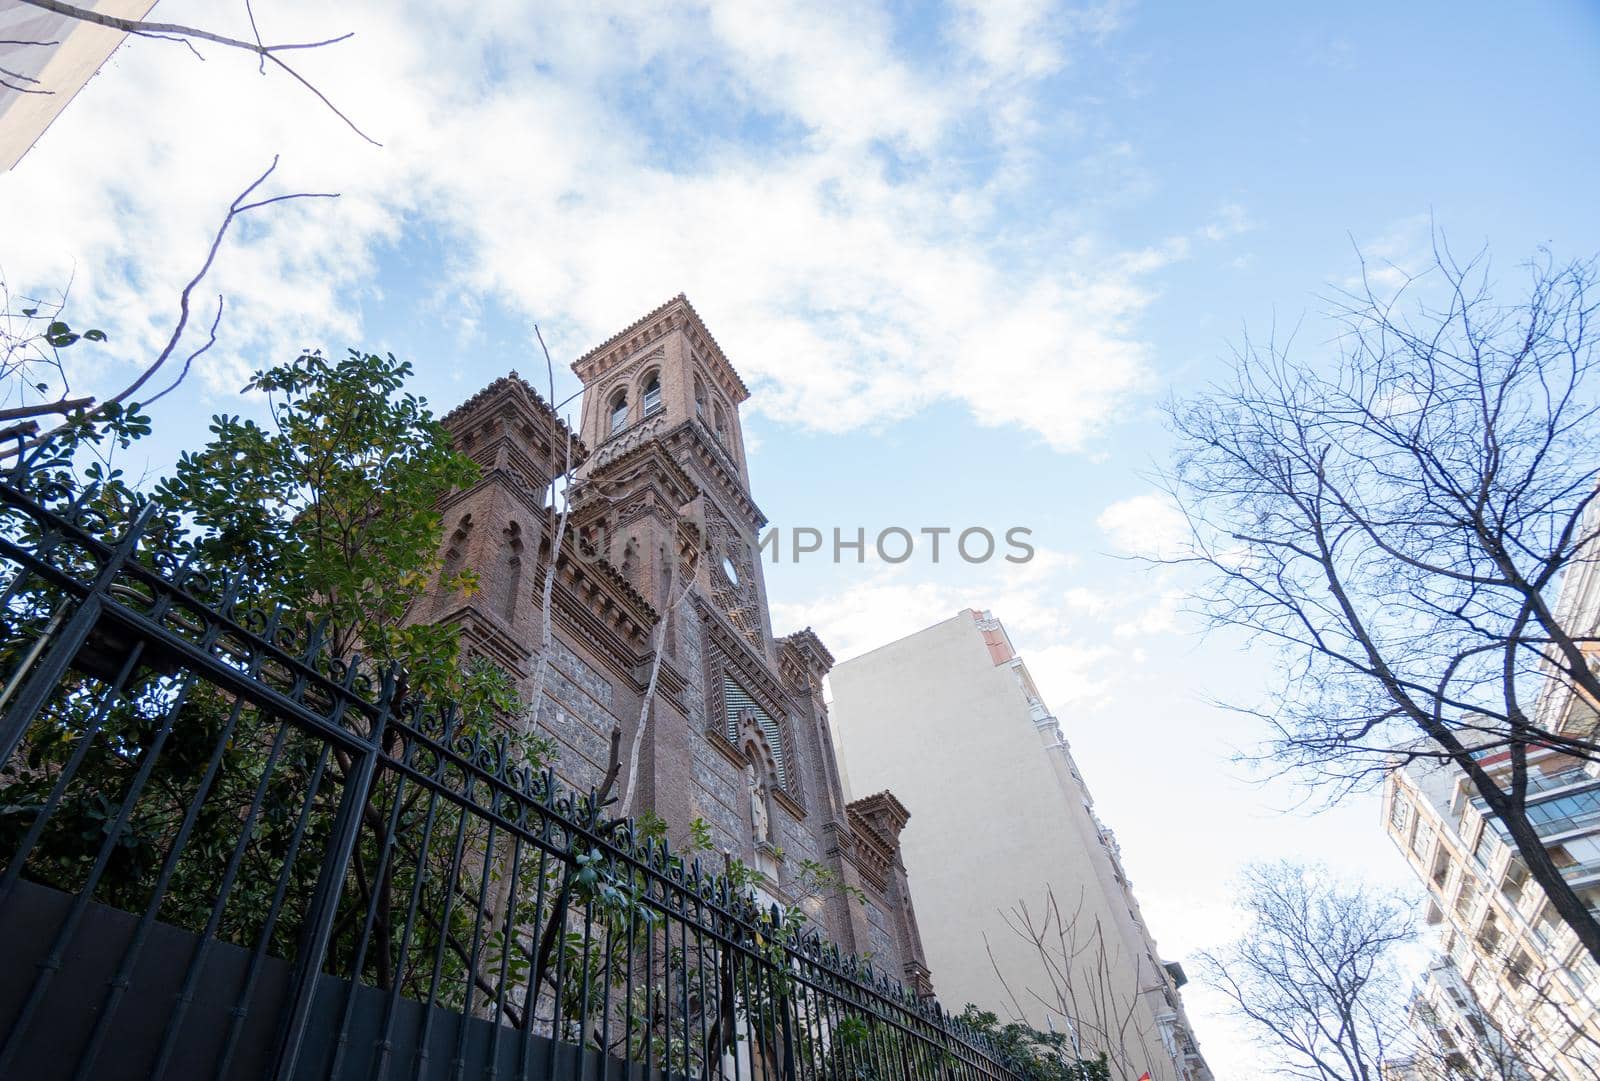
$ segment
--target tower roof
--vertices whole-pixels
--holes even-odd
[[[581,356],[572,365],[572,369],[586,387],[611,367],[668,332],[677,329],[683,330],[701,357],[717,370],[713,374],[721,376],[734,391],[735,405],[749,398],[748,389],[697,312],[684,294],[680,293]]]
[[[538,391],[516,371],[512,370],[507,375],[499,377],[440,418],[441,425],[450,430],[474,413],[485,409],[498,400],[510,401],[527,413],[542,417],[553,433],[558,445],[564,436],[572,436],[572,465],[576,466],[588,457],[588,449]]]

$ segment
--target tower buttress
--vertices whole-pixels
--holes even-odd
[[[421,598],[411,616],[417,621],[460,624],[466,649],[498,664],[517,680],[527,676],[542,621],[535,605],[535,570],[547,556],[546,518],[551,474],[564,471],[569,442],[574,467],[588,455],[585,447],[532,387],[513,372],[491,384],[440,420],[455,450],[473,459],[481,472],[474,485],[453,491],[440,502],[444,532],[440,579],[445,580],[462,571],[472,571],[479,583],[475,592],[435,588]]]

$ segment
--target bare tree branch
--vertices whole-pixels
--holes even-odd
[[[1191,547],[1171,562],[1197,566],[1210,580],[1200,605],[1214,626],[1236,628],[1276,649],[1280,662],[1271,711],[1259,710],[1272,735],[1261,759],[1295,771],[1336,798],[1382,780],[1395,765],[1425,759],[1449,763],[1465,778],[1469,796],[1502,824],[1533,878],[1599,961],[1600,925],[1556,868],[1527,813],[1535,751],[1555,758],[1544,769],[1600,758],[1600,735],[1591,708],[1600,701],[1600,674],[1589,662],[1600,644],[1600,612],[1564,609],[1555,599],[1561,587],[1600,559],[1600,459],[1593,451],[1600,427],[1594,384],[1600,357],[1591,327],[1597,310],[1595,260],[1556,265],[1546,254],[1528,266],[1525,290],[1511,303],[1494,299],[1486,256],[1459,262],[1437,234],[1432,270],[1382,294],[1363,261],[1361,285],[1330,300],[1337,336],[1324,364],[1290,359],[1290,343],[1243,341],[1230,380],[1168,410],[1181,447],[1165,484],[1191,525]]]
[[[263,71],[269,61],[311,93],[362,139],[375,146],[382,145],[362,130],[321,91],[277,54],[282,52],[323,47],[347,40],[354,35],[349,33],[318,41],[264,45],[257,32],[255,42],[239,39],[184,25],[123,18],[56,0],[21,0],[21,2],[69,18],[118,30],[131,35],[155,39],[180,41],[199,57],[193,42],[202,41],[243,50],[257,56]],[[251,31],[255,32],[255,18],[250,10]]]
[[[73,414],[63,425],[34,435],[14,446],[0,449],[0,459],[16,455],[48,442],[67,426],[92,421],[106,414],[109,407],[127,402],[158,373],[178,349],[188,325],[193,293],[209,272],[228,232],[238,218],[254,210],[290,200],[313,198],[338,198],[337,193],[299,192],[248,201],[277,168],[278,158],[274,156],[272,164],[234,199],[212,238],[205,259],[180,292],[178,318],[166,342],[156,357],[130,383],[97,404],[94,398],[66,399],[7,409],[3,419],[35,418],[53,414]],[[208,341],[188,355],[177,378],[151,400],[168,394],[187,374],[194,360],[214,345],[224,303],[219,295],[216,315],[211,324]],[[8,377],[17,378],[20,369],[12,366],[11,356],[16,343],[8,343]]]

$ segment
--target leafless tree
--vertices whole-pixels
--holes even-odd
[[[1147,957],[1126,958],[1118,941],[1086,908],[1083,890],[1071,910],[1063,910],[1052,887],[1047,886],[1042,905],[1021,900],[1000,915],[1008,930],[1025,942],[1038,964],[1025,972],[1003,970],[989,945],[990,962],[1007,995],[1012,1019],[1020,1022],[1042,1015],[1051,1031],[1065,1032],[1074,1054],[1087,1061],[1104,1052],[1112,1081],[1133,1081],[1148,1069],[1158,1081],[1163,1076],[1148,1058],[1148,1048],[1162,1045],[1161,1035],[1150,1027],[1151,1012],[1139,1009],[1141,996],[1165,986],[1165,977]]]
[[[1546,255],[1527,265],[1523,289],[1510,302],[1496,300],[1487,256],[1458,262],[1440,240],[1430,271],[1386,296],[1371,279],[1335,298],[1332,315],[1339,327],[1324,365],[1291,359],[1291,342],[1244,343],[1231,380],[1169,410],[1181,447],[1167,485],[1193,527],[1188,561],[1210,572],[1203,607],[1216,625],[1237,627],[1280,648],[1280,676],[1271,710],[1257,711],[1271,728],[1268,755],[1339,795],[1379,779],[1393,764],[1423,758],[1451,763],[1467,777],[1474,795],[1502,825],[1531,875],[1594,957],[1600,960],[1600,925],[1562,877],[1528,818],[1529,754],[1546,749],[1592,761],[1598,751],[1592,710],[1540,709],[1541,695],[1600,702],[1600,676],[1591,666],[1595,613],[1559,611],[1553,599],[1563,576],[1595,558],[1597,455],[1594,260],[1559,264]]]
[[[549,553],[545,563],[539,606],[541,628],[537,658],[527,707],[519,727],[525,730],[536,729],[548,674],[553,644],[553,595],[560,554],[566,537],[571,508],[572,482],[572,436],[570,422],[566,427],[564,459],[558,472],[553,440],[547,465],[549,481],[546,493],[546,534],[549,538]],[[549,398],[553,412],[556,407],[553,360],[536,323],[534,329],[545,361]]]
[[[1284,863],[1250,867],[1244,874],[1240,903],[1250,922],[1241,936],[1227,948],[1200,955],[1202,969],[1270,1047],[1285,1053],[1284,1067],[1290,1076],[1321,1081],[1379,1081],[1383,1063],[1413,1049],[1401,1007],[1405,991],[1397,965],[1396,950],[1415,937],[1413,913],[1401,899],[1360,886],[1342,887],[1323,869]]]
[[[203,262],[178,295],[178,314],[171,333],[154,358],[143,364],[125,386],[102,398],[74,392],[69,364],[61,352],[83,339],[105,341],[105,334],[96,330],[74,332],[62,319],[66,305],[66,292],[52,302],[14,296],[0,280],[0,458],[0,462],[50,441],[67,427],[96,423],[136,404],[149,405],[174,390],[188,374],[195,361],[215,344],[225,300],[219,293],[206,339],[183,354],[195,293],[210,270],[228,232],[237,219],[270,205],[304,198],[336,198],[338,194],[301,192],[257,197],[257,192],[278,167],[276,156],[271,165],[233,200],[211,240]],[[163,384],[149,385],[165,368],[171,377]]]

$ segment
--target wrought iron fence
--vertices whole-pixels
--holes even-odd
[[[630,822],[609,820],[593,795],[561,791],[552,773],[520,764],[512,744],[452,708],[403,692],[398,678],[331,655],[319,632],[281,611],[258,611],[230,577],[174,558],[150,532],[150,515],[107,517],[92,494],[11,475],[0,495],[0,1078],[57,1078],[780,1078],[1013,1078],[982,1037],[738,890]]]

